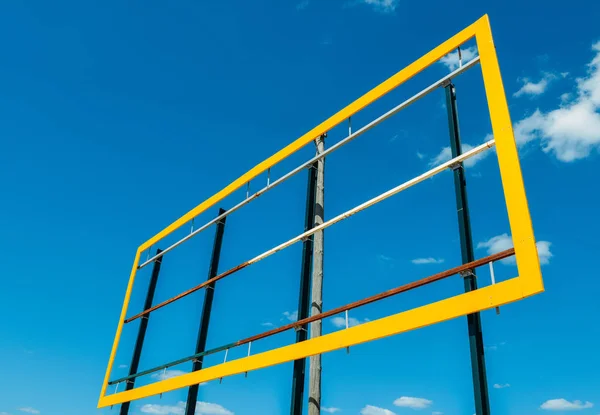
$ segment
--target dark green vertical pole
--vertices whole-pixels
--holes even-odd
[[[476,415],[489,415],[490,411],[486,372],[480,312],[467,315],[474,392]],[[462,258],[463,263],[475,261],[470,220],[467,197],[465,172],[462,162],[454,170],[454,179]],[[456,157],[462,153],[457,110],[455,86],[450,83],[445,89],[452,157]],[[465,292],[477,290],[477,282],[474,270],[469,275],[464,275],[464,282]]]
[[[150,314],[147,314],[141,318],[131,363],[129,369],[129,376],[137,373],[142,350]],[[150,279],[144,306],[144,311],[152,306],[153,299],[162,262],[163,257],[161,256],[154,261],[153,267]],[[120,415],[127,415],[130,407],[130,402],[124,402],[121,406],[120,411]],[[134,388],[135,377],[126,381],[125,391],[130,390]],[[163,250],[157,249],[156,254],[160,254]]]
[[[215,281],[206,287],[197,340],[195,354],[201,353],[205,351],[206,344],[215,287]],[[226,219],[224,216],[217,224],[210,265],[208,275],[208,279],[214,278],[218,273],[218,268]],[[186,406],[185,415],[193,415],[195,414],[199,385],[193,385],[188,388],[188,392]],[[199,371],[202,367],[203,361],[201,357],[193,361],[192,371]],[[219,210],[219,216],[227,212],[221,208]]]
[[[309,317],[310,301],[310,290],[312,270],[313,246],[313,237],[312,235],[303,242],[298,311],[298,319],[303,319]],[[302,411],[304,395],[306,358],[294,360],[291,403],[291,415],[301,415]],[[314,228],[315,201],[317,174],[317,167],[315,163],[309,168],[305,216],[305,231]],[[307,340],[308,330],[308,326],[304,325],[296,329],[296,342],[301,342]]]

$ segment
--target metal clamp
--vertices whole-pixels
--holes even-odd
[[[450,165],[449,168],[454,171],[455,171],[464,167],[462,162],[458,162]]]
[[[294,330],[297,332],[301,331],[305,331],[307,332],[309,331],[305,328],[301,326],[294,326]]]
[[[473,270],[469,269],[464,271],[459,272],[459,273],[462,278],[471,277],[469,276],[476,277],[476,276],[473,272]]]

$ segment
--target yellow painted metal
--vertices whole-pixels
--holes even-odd
[[[541,292],[544,288],[516,145],[488,17],[486,14],[476,22],[431,51],[289,145],[258,165],[213,196],[202,203],[139,247],[137,251],[98,406],[102,407],[151,396],[207,381],[262,368],[355,345],[415,329],[472,313],[504,305]],[[504,282],[459,295],[440,301],[327,335],[218,365],[116,394],[106,396],[106,389],[114,360],[141,252],[148,248],[270,167],[289,156],[308,143],[420,72],[473,37],[476,38],[494,137],[496,142],[498,158],[511,231],[515,247],[518,276]]]
[[[332,129],[339,124],[413,77],[451,51],[474,36],[475,23],[451,38],[397,73],[362,96],[358,99],[329,118],[281,150],[257,165],[211,197],[200,204],[140,246],[140,250],[145,250],[156,243],[232,193],[271,167],[285,159],[306,145]]]
[[[129,280],[119,321],[108,364],[103,384],[101,389],[100,402],[104,399],[117,350],[129,303],[130,298],[134,283],[141,252],[142,252],[139,248],[136,253]]]
[[[487,14],[476,23],[476,38],[488,104],[493,133],[496,143],[498,158],[512,236],[516,253],[517,266],[524,294],[535,294],[544,290],[541,272],[529,210],[511,121],[490,25]]]

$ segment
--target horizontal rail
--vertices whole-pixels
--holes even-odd
[[[277,246],[206,281],[174,297],[141,312],[123,321],[128,323],[151,312],[163,307],[215,282],[270,256],[313,234],[345,219],[417,184],[437,174],[494,146],[495,141],[491,140],[437,166],[418,176],[395,187],[319,225]]]
[[[515,254],[514,247],[495,254],[470,262],[430,276],[380,293],[319,314],[314,315],[280,327],[222,346],[199,353],[156,367],[131,375],[111,381],[107,384],[112,385],[152,373],[212,354],[278,334],[285,331],[319,320],[362,306],[429,284],[466,271],[471,270],[483,265],[507,258]]]
[[[318,155],[303,163],[283,176],[264,187],[248,197],[224,213],[216,217],[184,237],[163,250],[162,252],[150,258],[137,267],[139,269],[143,268],[165,254],[222,219],[232,213],[238,210],[245,205],[271,189],[282,183],[304,169],[310,166],[315,162],[326,156],[379,124],[430,93],[434,90],[444,85],[453,78],[470,68],[480,61],[478,56],[472,60],[419,92],[382,115],[341,140]]]

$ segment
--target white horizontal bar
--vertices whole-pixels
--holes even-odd
[[[275,181],[262,188],[233,207],[171,245],[158,254],[150,258],[137,267],[140,269],[146,266],[173,249],[209,227],[240,208],[264,193],[282,183],[307,167],[341,147],[410,105],[439,87],[444,85],[454,77],[469,69],[480,61],[479,55],[466,64],[447,75],[411,97],[376,119],[372,121],[319,154],[300,165]]]
[[[425,180],[452,166],[478,154],[494,146],[496,140],[491,140],[472,149],[418,176],[395,187],[390,190],[363,203],[289,240],[247,261],[249,265],[257,262],[289,246],[310,236],[317,232],[343,220],[384,200]]]

